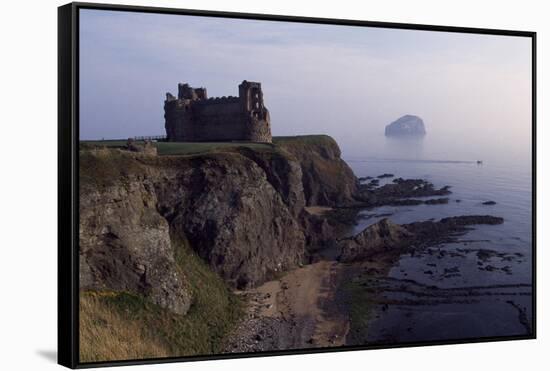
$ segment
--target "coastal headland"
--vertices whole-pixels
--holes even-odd
[[[131,143],[124,141],[80,142],[80,329],[82,361],[107,360],[326,347],[360,343],[368,324],[369,306],[377,297],[357,288],[366,281],[365,272],[374,272],[381,278],[399,255],[426,251],[443,242],[454,241],[478,224],[501,224],[503,218],[487,215],[470,215],[398,225],[385,218],[353,235],[352,230],[363,210],[384,205],[434,205],[449,202],[450,186],[439,188],[424,180],[396,178],[383,185],[358,179],[343,159],[337,141],[325,135],[273,137],[273,143],[185,143],[181,142]],[[126,343],[130,337],[138,340],[130,346]],[[384,174],[379,178],[392,178],[393,174]]]

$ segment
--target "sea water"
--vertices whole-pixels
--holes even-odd
[[[505,218],[502,225],[475,225],[472,230],[459,238],[460,242],[433,247],[429,254],[403,255],[389,271],[387,278],[394,288],[401,282],[414,282],[407,286],[422,292],[423,288],[434,288],[444,296],[413,296],[407,291],[392,290],[381,293],[390,303],[393,298],[397,304],[376,307],[368,329],[369,342],[404,343],[409,342],[487,338],[528,334],[532,327],[532,242],[532,184],[531,147],[525,146],[499,150],[479,148],[472,150],[465,144],[450,143],[446,146],[427,137],[422,139],[389,139],[382,136],[375,141],[373,146],[349,155],[344,152],[344,158],[358,177],[375,176],[385,173],[392,173],[397,177],[426,179],[437,187],[452,186],[448,204],[408,206],[385,206],[362,211],[366,217],[355,227],[355,234],[386,216],[397,224],[464,215],[491,215]],[[476,252],[480,249],[497,251],[500,255],[480,260]],[[381,186],[395,178],[381,179]],[[487,201],[495,201],[496,205],[483,205]]]

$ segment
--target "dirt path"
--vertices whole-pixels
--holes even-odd
[[[290,271],[278,280],[270,281],[255,289],[240,293],[249,300],[248,316],[238,327],[230,339],[227,351],[233,352],[284,349],[295,349],[343,345],[347,333],[349,329],[349,322],[347,316],[339,311],[335,298],[335,292],[340,280],[341,265],[335,261],[321,261]]]

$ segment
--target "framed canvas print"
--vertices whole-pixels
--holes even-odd
[[[110,5],[73,3],[59,7],[59,362],[70,368],[506,340],[535,338],[535,32],[530,32]]]

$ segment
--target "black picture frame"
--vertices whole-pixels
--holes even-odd
[[[532,339],[536,338],[536,213],[536,100],[536,32],[479,28],[474,28],[351,20],[213,11],[104,4],[77,2],[58,7],[58,363],[69,368],[80,368],[192,361],[299,354],[405,347]],[[532,139],[532,258],[532,279],[533,285],[532,306],[533,310],[532,335],[520,336],[493,337],[473,339],[406,343],[378,346],[369,345],[311,349],[298,349],[278,351],[200,356],[161,358],[81,363],[79,359],[79,334],[78,330],[79,316],[79,275],[78,246],[79,204],[78,192],[79,186],[78,172],[79,108],[79,13],[80,9],[86,9],[199,16],[338,25],[478,34],[519,36],[530,38],[532,47],[532,123],[531,131]]]

